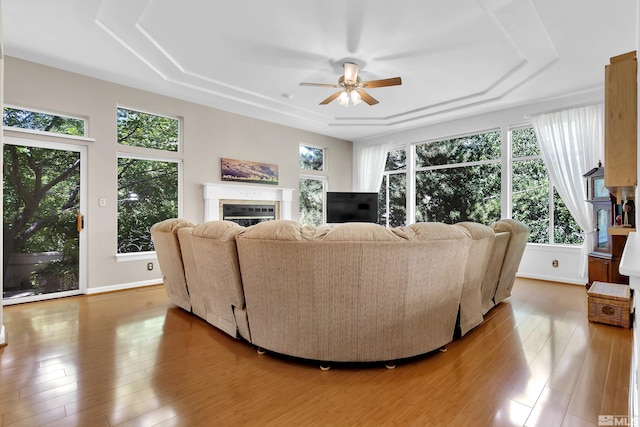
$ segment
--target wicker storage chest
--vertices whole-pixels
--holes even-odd
[[[631,303],[630,288],[626,285],[594,281],[588,292],[588,321],[629,328],[631,327]]]

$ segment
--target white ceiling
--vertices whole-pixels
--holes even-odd
[[[3,0],[4,49],[7,55],[281,124],[349,140],[358,141],[455,118],[602,88],[604,69],[610,57],[636,49],[636,0],[290,0],[55,0]],[[299,82],[336,83],[342,72],[342,63],[347,59],[358,64],[363,81],[402,76],[403,86],[369,89],[380,104],[343,107],[336,102],[323,106],[317,105],[336,89],[298,86]]]

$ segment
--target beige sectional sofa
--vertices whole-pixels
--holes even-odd
[[[182,253],[178,239],[178,231],[183,228],[196,226],[195,224],[189,221],[181,219],[169,219],[156,224],[151,228],[151,232],[158,260],[163,276],[163,282],[169,298],[172,302],[187,311],[191,311],[192,307],[190,296],[188,289]]]
[[[464,335],[483,322],[483,297],[482,286],[489,263],[496,236],[491,227],[482,224],[469,222],[463,222],[456,225],[464,228],[470,233],[472,240],[470,247],[470,251],[465,270],[465,278],[460,300],[460,315],[459,322],[460,334]],[[487,299],[494,297],[487,294]]]
[[[513,263],[522,256],[508,256],[523,239],[516,239],[509,248],[509,232],[474,223],[451,225],[436,223],[421,223],[390,229],[375,224],[351,223],[328,227],[311,228],[292,221],[268,221],[246,228],[227,221],[214,221],[196,225],[180,219],[170,219],[154,225],[151,230],[168,297],[178,306],[195,314],[233,337],[242,338],[262,349],[297,357],[328,362],[356,362],[391,361],[419,355],[441,348],[453,340],[457,327],[462,336],[482,322],[486,307],[495,304],[495,293],[489,297],[489,289],[501,289],[501,296],[510,291],[517,266],[501,275],[503,258]],[[504,249],[494,250],[498,235],[507,237]],[[508,223],[502,227],[521,225]]]
[[[429,352],[449,343],[453,337],[470,239],[465,230],[455,226],[433,223],[422,223],[391,230],[374,224],[362,223],[315,229],[289,221],[269,221],[250,227],[237,236],[238,252],[253,344],[266,349],[302,358],[325,361],[380,361],[400,359]]]

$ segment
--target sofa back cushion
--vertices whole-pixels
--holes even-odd
[[[206,310],[203,297],[203,288],[197,270],[197,265],[191,241],[191,236],[193,231],[193,227],[184,227],[177,230],[177,235],[180,246],[184,271],[190,298],[192,312],[203,319],[206,319]]]
[[[243,287],[240,274],[236,244],[236,235],[245,229],[236,223],[228,221],[210,221],[198,225],[193,229],[190,238],[200,283],[202,287],[202,296],[205,305],[207,321],[227,333],[235,337],[238,331],[244,333],[235,318],[234,310],[244,311],[245,304]],[[243,324],[247,322],[240,320]]]
[[[167,294],[172,302],[187,311],[191,311],[191,304],[182,257],[182,253],[179,241],[177,235],[178,230],[185,227],[193,227],[195,224],[189,221],[178,218],[172,218],[157,223],[152,226],[150,231],[161,271],[163,275],[163,281]]]
[[[508,242],[494,298],[496,304],[510,296],[517,272],[529,238],[530,228],[525,224],[519,221],[512,219],[502,219],[491,226],[495,232],[509,232],[509,242]]]
[[[306,227],[291,221],[269,221],[249,227],[237,235],[237,245],[253,344],[277,352],[315,360],[352,361],[389,360],[425,353],[450,342],[455,324],[470,238],[465,231],[450,225],[429,223],[393,230],[374,224],[350,223],[318,228]]]
[[[469,251],[469,256],[466,267],[464,284],[461,297],[459,326],[462,337],[469,331],[483,322],[482,297],[482,285],[493,248],[495,240],[495,234],[491,227],[482,224],[471,222],[462,222],[455,225],[463,228],[470,233],[472,239]]]
[[[483,314],[486,314],[495,304],[494,298],[506,252],[510,234],[509,232],[496,232],[494,243],[483,280],[482,285],[482,308]]]

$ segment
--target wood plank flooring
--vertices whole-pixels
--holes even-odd
[[[258,353],[247,343],[234,340],[198,318],[170,304],[162,286],[4,307],[4,319],[9,345],[0,349],[0,426],[236,426],[240,425],[283,426],[524,426],[597,426],[599,414],[627,415],[632,336],[632,331],[588,322],[585,288],[518,278],[511,297],[488,313],[484,323],[465,337],[450,344],[447,352],[436,352],[414,360],[401,362],[394,371],[380,366],[335,366],[329,371],[320,371],[316,365]]]

